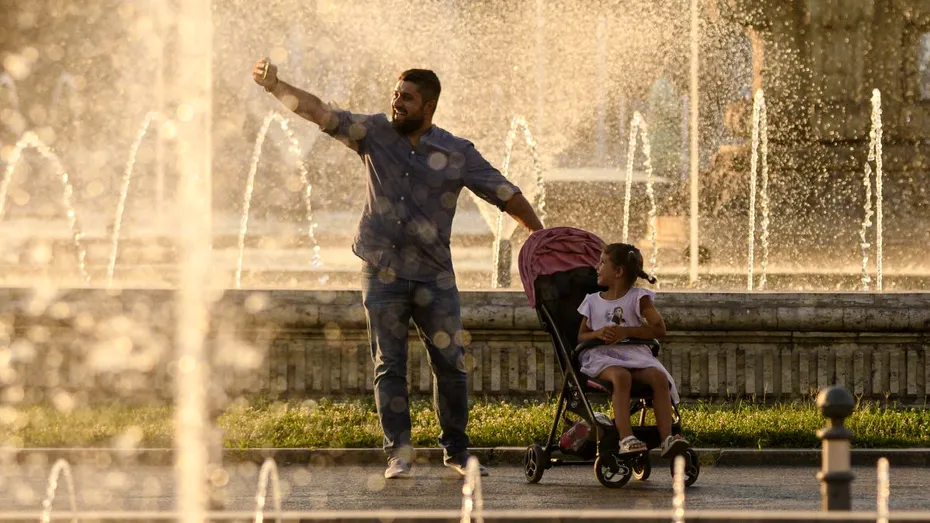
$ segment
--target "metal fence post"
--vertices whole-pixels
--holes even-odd
[[[817,398],[817,404],[828,421],[827,427],[818,431],[818,436],[822,441],[822,468],[817,477],[821,483],[822,509],[826,511],[851,510],[851,483],[854,478],[851,468],[850,450],[853,433],[844,426],[844,420],[852,414],[855,405],[853,396],[847,389],[837,386],[831,386],[821,391]]]

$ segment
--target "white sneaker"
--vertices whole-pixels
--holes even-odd
[[[458,472],[461,476],[465,477],[468,462],[470,455],[467,451],[445,458],[444,459],[444,465],[449,468]],[[482,477],[486,477],[489,476],[489,472],[487,468],[479,463],[479,472]]]
[[[388,466],[384,473],[384,477],[387,479],[408,478],[412,477],[410,464],[405,459],[398,457],[391,457],[388,462]]]

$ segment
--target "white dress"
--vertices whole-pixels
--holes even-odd
[[[643,345],[604,345],[584,351],[580,356],[581,372],[595,378],[605,369],[611,366],[617,366],[630,369],[658,368],[665,374],[670,384],[670,393],[673,404],[677,404],[680,400],[676,385],[672,377],[659,360],[652,353],[650,347]],[[656,295],[651,291],[633,286],[625,295],[615,300],[606,300],[597,293],[589,294],[578,308],[578,312],[587,319],[588,326],[595,331],[612,324],[628,327],[637,327],[645,325],[640,308],[641,299],[645,297],[652,301]]]

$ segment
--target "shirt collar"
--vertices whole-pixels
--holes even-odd
[[[420,138],[419,146],[434,150],[438,150],[447,153],[447,154],[451,152],[448,141],[442,140],[444,134],[441,128],[440,128],[434,124]]]
[[[435,124],[431,124],[430,128],[420,137],[420,143],[427,145],[433,145],[434,140],[438,135],[437,131],[437,127]]]

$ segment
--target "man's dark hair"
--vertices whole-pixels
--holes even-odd
[[[422,97],[424,103],[428,101],[437,101],[441,92],[441,85],[437,76],[432,70],[422,69],[409,69],[400,74],[399,80],[416,84]]]

